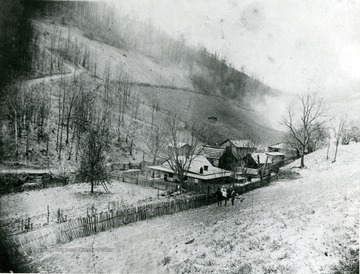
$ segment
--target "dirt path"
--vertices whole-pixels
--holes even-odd
[[[32,86],[46,82],[50,81],[54,81],[60,79],[62,79],[72,77],[76,77],[85,71],[82,69],[77,69],[69,63],[64,63],[70,70],[70,72],[66,73],[49,75],[38,77],[33,79],[25,80],[24,83],[31,87]]]

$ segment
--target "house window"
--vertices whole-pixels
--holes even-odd
[[[173,178],[173,174],[171,173],[169,173],[169,177],[172,178]]]
[[[195,184],[198,184],[199,183],[198,179],[195,178],[194,181]]]

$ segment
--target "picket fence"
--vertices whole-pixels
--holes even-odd
[[[6,241],[9,250],[16,253],[27,254],[43,251],[56,245],[66,243],[78,238],[87,236],[139,221],[160,216],[167,215],[211,204],[215,202],[215,195],[198,195],[200,196],[189,197],[185,199],[177,199],[143,205],[129,207],[125,209],[119,209],[102,212],[92,216],[80,217],[60,224],[44,227],[27,233],[10,236]]]

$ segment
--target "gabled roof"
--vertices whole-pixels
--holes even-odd
[[[276,152],[266,152],[267,155],[272,156],[280,156],[285,157],[285,154],[284,153]]]
[[[269,148],[278,149],[293,149],[289,144],[285,143],[279,143],[269,146]]]
[[[170,143],[169,142],[168,147],[172,147],[181,148],[187,145],[189,146],[187,143],[183,142],[177,142],[174,144]]]
[[[255,162],[258,164],[258,156],[259,158],[260,164],[265,164],[267,159],[267,163],[270,164],[272,163],[271,158],[266,155],[266,153],[252,153],[251,155]]]
[[[188,177],[192,177],[194,178],[206,180],[211,179],[231,176],[231,172],[223,169],[212,166],[210,162],[203,156],[201,155],[197,155],[199,156],[192,156],[193,158],[187,174]],[[174,173],[168,161],[167,161],[162,164],[163,165],[157,166],[150,166],[149,168],[151,169],[163,171],[171,173]],[[186,160],[185,156],[179,156],[179,160],[181,161],[185,161]],[[205,172],[204,166],[208,166],[208,170],[206,171]],[[203,168],[203,174],[200,173],[200,168]]]
[[[231,143],[236,147],[239,148],[254,148],[257,146],[250,140],[232,140],[228,139],[226,140],[219,145],[222,145],[227,142],[229,141]]]
[[[225,150],[224,148],[217,148],[205,146],[204,145],[200,154],[208,159],[219,159],[223,154]]]

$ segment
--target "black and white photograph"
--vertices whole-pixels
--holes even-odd
[[[360,2],[356,0],[86,0],[82,1],[0,0],[0,273],[84,273],[157,274],[197,273],[242,274],[359,274],[360,158]]]

